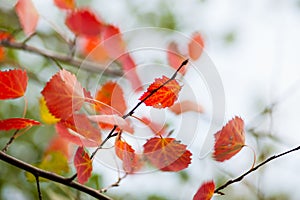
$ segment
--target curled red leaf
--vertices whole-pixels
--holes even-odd
[[[244,121],[240,118],[240,117],[236,117],[231,120],[219,131],[215,134],[215,141],[213,157],[216,161],[222,162],[229,159],[239,152],[245,145]]]

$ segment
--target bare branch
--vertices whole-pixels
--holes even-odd
[[[84,69],[93,72],[102,72],[107,75],[114,76],[121,76],[124,74],[119,70],[115,70],[107,69],[106,66],[100,65],[100,64],[88,61],[73,57],[69,55],[64,55],[49,51],[48,51],[31,46],[24,43],[15,42],[6,40],[2,40],[1,42],[0,40],[0,46],[13,49],[21,50],[33,53],[44,57],[53,60],[67,64],[75,67]]]
[[[216,189],[215,189],[214,193],[219,194],[225,194],[220,191],[232,184],[243,180],[244,177],[255,171],[264,165],[268,163],[273,160],[288,154],[293,152],[296,151],[300,150],[300,146],[297,147],[292,149],[284,152],[277,155],[274,155],[270,157],[256,166],[252,168],[243,174],[236,178],[231,180],[229,180],[224,184],[220,186]]]
[[[20,130],[16,130],[13,134],[12,136],[5,146],[2,150],[4,152],[5,152],[9,149],[8,148],[12,143],[16,137],[16,136],[19,131]]]
[[[40,188],[39,176],[36,175],[35,177],[36,179],[37,188],[39,200],[42,200],[42,194]]]
[[[20,160],[9,155],[1,151],[0,150],[0,160],[10,164],[26,171],[33,174],[35,176],[37,176],[42,177],[55,182],[68,186],[90,195],[100,200],[111,200],[110,198],[102,194],[98,191],[94,189],[78,183],[79,182],[70,181],[69,179],[51,172],[40,169]]]

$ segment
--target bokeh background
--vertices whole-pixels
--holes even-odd
[[[221,77],[225,95],[225,114],[224,123],[236,115],[241,116],[246,124],[246,143],[255,149],[258,163],[272,155],[299,145],[300,81],[299,57],[300,47],[300,0],[294,0],[221,0],[198,0],[178,1],[156,0],[148,1],[128,0],[124,1],[118,0],[105,1],[101,0],[79,0],[78,5],[92,8],[105,22],[114,24],[120,27],[121,31],[130,31],[137,28],[152,27],[171,29],[190,36],[195,31],[200,31],[205,41],[205,53],[211,60]],[[191,199],[203,181],[214,179],[218,186],[230,179],[238,176],[251,167],[253,154],[249,148],[245,148],[231,160],[223,163],[214,162],[209,155],[203,156],[202,151],[204,129],[200,129],[189,146],[193,154],[193,161],[189,168],[179,173],[165,173],[161,172],[145,173],[130,176],[123,180],[120,186],[109,190],[107,194],[117,199]],[[298,189],[300,183],[299,174],[300,160],[299,151],[271,162],[242,181],[225,189],[226,196],[215,196],[214,199],[300,199],[300,193]],[[18,64],[30,71],[30,81],[26,95],[29,103],[27,117],[39,119],[38,99],[44,84],[58,69],[47,59],[25,52],[8,49],[7,54],[8,58],[1,65],[1,70]],[[37,35],[29,44],[59,52],[68,52],[68,47],[59,41],[57,31],[64,33],[68,36],[72,35],[64,24],[65,14],[56,8],[51,0],[33,1],[43,19],[39,22]],[[41,160],[43,152],[55,132],[52,126],[47,125],[37,128],[32,128],[29,133],[19,137],[7,152],[30,163],[37,163]],[[24,200],[37,198],[35,184],[27,181],[25,173],[1,161],[0,166],[0,199],[9,199]],[[16,1],[0,0],[0,29],[11,31],[21,29],[13,9]],[[92,199],[87,196],[77,194],[72,190],[54,183],[42,183],[42,189],[46,199]],[[88,184],[97,187],[106,186],[116,181],[118,175],[115,170],[98,164],[92,179]],[[0,102],[0,119],[22,116],[24,102],[21,99]],[[200,118],[198,126],[203,127],[209,126],[205,115],[193,114],[189,113],[187,117]],[[4,146],[12,133],[0,132],[0,147]],[[203,100],[203,105],[209,105],[209,100]],[[22,33],[18,33],[17,38],[23,38]],[[75,68],[65,66],[71,70]]]

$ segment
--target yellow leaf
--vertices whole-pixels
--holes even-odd
[[[40,110],[40,116],[42,121],[46,124],[54,124],[56,123],[61,120],[55,117],[50,113],[45,101],[44,97],[41,97],[39,102]]]

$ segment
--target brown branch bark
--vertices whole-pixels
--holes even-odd
[[[78,58],[67,55],[60,54],[53,52],[37,48],[33,46],[28,45],[24,43],[17,42],[11,41],[4,40],[0,41],[0,46],[13,49],[20,50],[36,54],[52,60],[55,60],[75,67],[84,69],[93,72],[102,72],[107,75],[112,76],[121,76],[124,74],[119,70],[114,70],[105,68],[106,66],[101,65],[97,63],[92,62],[83,60]]]
[[[242,181],[244,177],[245,177],[258,169],[264,165],[275,159],[276,159],[285,155],[293,152],[296,151],[300,150],[300,146],[297,147],[284,152],[277,155],[274,155],[270,157],[264,161],[252,168],[243,174],[236,178],[235,179],[229,180],[224,184],[220,186],[216,189],[215,189],[214,193],[224,195],[224,193],[220,191],[224,189],[234,183]]]
[[[0,152],[0,160],[1,160],[9,164],[19,168],[33,174],[35,176],[42,177],[55,182],[68,186],[90,195],[100,200],[110,200],[112,199],[102,194],[98,191],[94,189],[70,180],[70,179],[56,174],[51,172],[40,169],[20,160],[9,155],[1,151]]]

